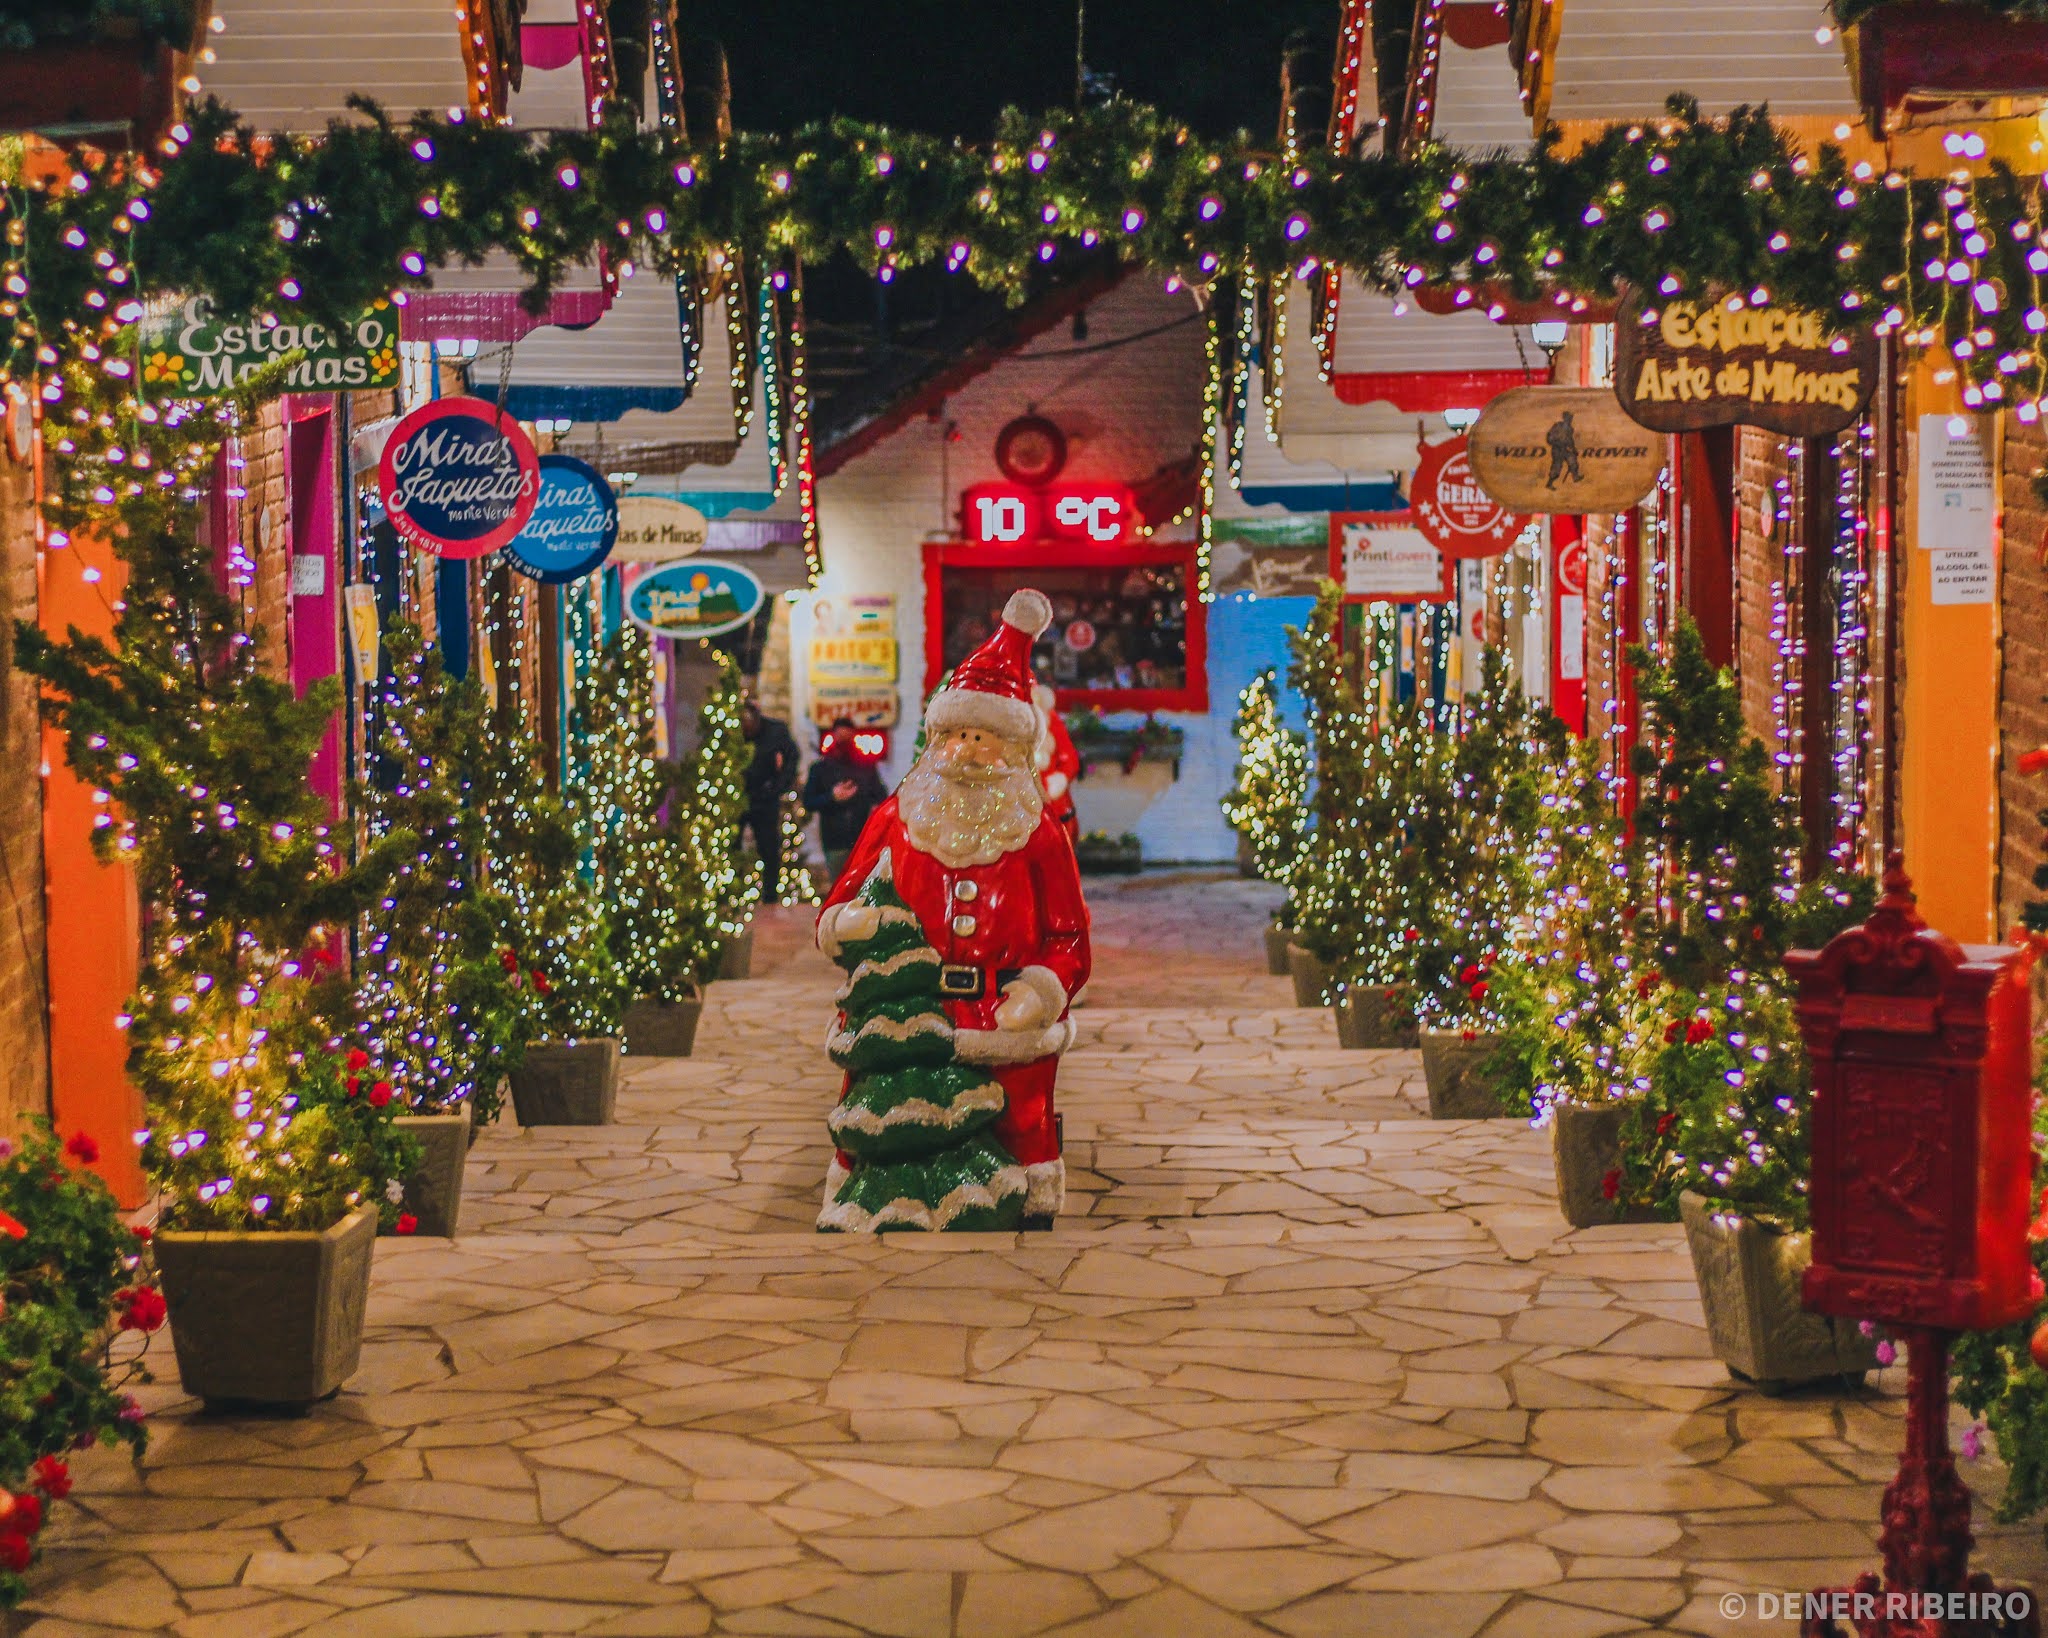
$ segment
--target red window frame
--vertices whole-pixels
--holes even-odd
[[[947,567],[1091,569],[1180,565],[1186,597],[1186,683],[1180,689],[1056,689],[1055,705],[1061,712],[1086,707],[1101,712],[1125,711],[1207,713],[1210,707],[1206,660],[1206,607],[1197,594],[1197,546],[1192,542],[1155,544],[1141,541],[1106,546],[1060,541],[1021,542],[1011,545],[979,545],[961,540],[930,542],[925,545],[925,693],[928,698],[943,676],[944,617],[942,571]]]

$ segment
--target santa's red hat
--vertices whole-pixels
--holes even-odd
[[[947,685],[934,694],[925,711],[927,734],[958,728],[979,728],[1030,744],[1038,732],[1038,719],[1032,703],[1033,678],[1029,661],[1033,641],[1051,622],[1051,605],[1043,593],[1026,587],[1013,593],[1007,601],[999,629],[957,667]]]

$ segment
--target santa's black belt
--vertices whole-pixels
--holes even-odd
[[[987,994],[992,981],[998,991],[1021,976],[1022,968],[1009,968],[992,970],[970,965],[946,963],[941,966],[939,992],[949,1000],[979,1000]]]

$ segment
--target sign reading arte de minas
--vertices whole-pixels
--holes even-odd
[[[1824,437],[1850,425],[1868,402],[1875,387],[1879,362],[1876,338],[1867,328],[1831,336],[1821,314],[1795,309],[1678,301],[1647,311],[1639,295],[1626,302],[1615,325],[1614,388],[1621,405],[1639,425],[1661,432],[1683,432],[1730,424],[1752,424],[1789,436]]]

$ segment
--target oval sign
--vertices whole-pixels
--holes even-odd
[[[1503,554],[1513,545],[1531,521],[1527,515],[1509,511],[1480,485],[1469,464],[1467,439],[1461,436],[1435,444],[1425,445],[1410,490],[1410,505],[1422,534],[1448,559],[1480,559]]]
[[[764,586],[751,572],[737,565],[701,560],[671,564],[641,575],[626,591],[626,617],[657,635],[674,638],[703,638],[730,631],[752,620],[764,601]]]
[[[587,463],[564,454],[542,454],[538,459],[541,482],[539,500],[530,519],[505,549],[509,566],[528,577],[549,584],[563,584],[586,577],[606,562],[619,530],[618,501],[609,483]]]
[[[1652,490],[1665,464],[1666,438],[1642,427],[1623,413],[1610,389],[1534,386],[1513,389],[1492,400],[1468,436],[1468,456],[1473,474],[1487,493],[1511,510],[1549,514],[1611,514],[1627,510]]]
[[[459,559],[479,558],[504,546],[520,532],[537,506],[540,486],[538,455],[519,423],[482,399],[459,396],[429,402],[405,416],[390,434],[379,463],[379,489],[390,521],[404,539],[436,555]]]
[[[620,500],[618,536],[612,555],[612,561],[663,565],[702,552],[708,540],[708,522],[700,510],[667,496],[633,495]]]

